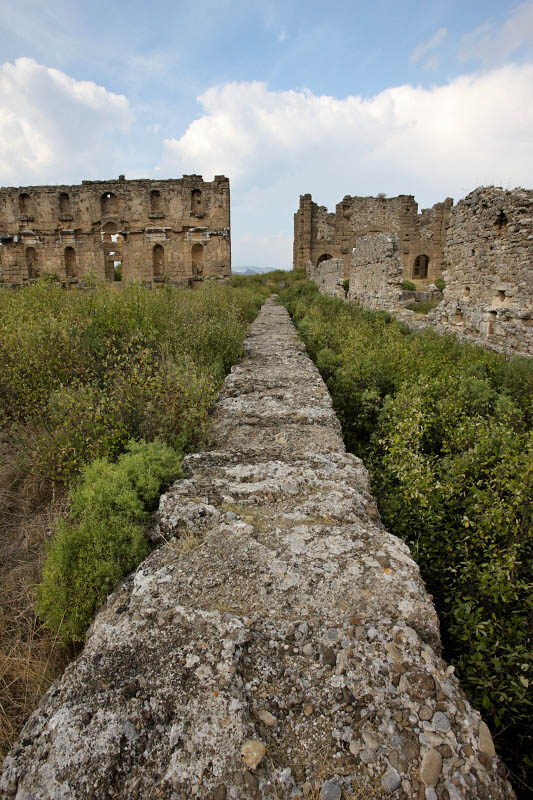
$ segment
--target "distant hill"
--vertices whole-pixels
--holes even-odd
[[[278,269],[283,269],[283,268],[272,266],[265,267],[253,266],[232,266],[232,273],[237,274],[243,274],[248,275],[262,273],[266,273]],[[289,269],[285,270],[289,272]]]

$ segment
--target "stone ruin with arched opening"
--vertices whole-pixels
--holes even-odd
[[[533,355],[533,191],[520,188],[508,191],[497,187],[482,187],[472,192],[455,206],[450,198],[420,213],[413,196],[383,197],[345,197],[332,213],[312,201],[311,195],[303,195],[294,218],[294,268],[304,268],[324,293],[343,297],[343,285],[349,277],[349,298],[369,308],[398,309],[404,301],[427,298],[420,292],[402,292],[402,282],[406,279],[414,281],[418,291],[442,276],[446,285],[444,296],[432,293],[430,297],[441,297],[441,302],[423,321],[444,332],[450,331],[498,350]]]
[[[123,280],[186,282],[199,277],[227,277],[231,274],[230,199],[229,180],[221,175],[208,182],[198,175],[187,175],[180,179],[158,180],[135,180],[87,181],[71,186],[37,186],[0,189],[0,278],[6,286],[24,284],[44,273],[54,274],[61,281],[76,282],[91,274],[98,279],[114,281],[117,265],[121,263]],[[196,256],[201,249],[201,260]]]

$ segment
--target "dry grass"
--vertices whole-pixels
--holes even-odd
[[[51,633],[43,630],[33,611],[34,588],[40,579],[43,561],[44,542],[46,533],[55,518],[66,515],[66,502],[64,497],[50,498],[50,493],[34,479],[23,481],[13,454],[4,446],[0,455],[0,714],[0,763],[13,743],[25,721],[55,677],[60,674],[71,655]]]
[[[167,541],[167,545],[178,551],[180,554],[185,555],[192,552],[200,547],[204,541],[202,537],[194,533],[189,530],[185,530],[180,536]]]
[[[301,763],[296,764],[283,761],[283,766],[291,766],[293,773],[298,781],[302,781],[304,771],[303,767],[307,767],[310,762],[314,765],[314,772],[309,791],[306,795],[307,800],[320,800],[320,792],[324,783],[331,780],[335,781],[337,776],[341,775],[346,777],[354,772],[355,764],[355,759],[349,759],[349,765],[342,766],[336,760],[332,758],[334,751],[322,746],[311,753],[304,754]],[[360,775],[354,774],[351,779],[351,790],[342,792],[342,800],[382,800],[383,792],[379,777],[366,773]],[[283,797],[285,794],[282,787],[278,787],[278,797]],[[275,762],[271,758],[270,762],[272,771],[274,772]]]

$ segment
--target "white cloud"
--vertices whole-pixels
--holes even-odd
[[[427,54],[441,45],[447,36],[448,32],[447,27],[440,27],[427,42],[419,43],[412,51],[410,55],[410,61],[416,63],[426,56]]]
[[[510,12],[509,16],[503,25],[499,25],[493,18],[463,37],[459,51],[459,55],[462,60],[480,59],[485,65],[493,65],[501,63],[507,58],[521,50],[530,56],[533,52],[533,0],[529,0],[520,4]]]
[[[0,182],[4,185],[17,185],[50,181],[57,183],[66,180],[100,176],[119,165],[117,138],[127,130],[132,118],[127,99],[89,81],[78,81],[58,70],[46,67],[29,58],[21,58],[12,63],[4,63],[0,68]]]
[[[426,89],[407,85],[391,88],[370,98],[351,96],[342,99],[314,94],[309,91],[270,91],[263,82],[231,83],[210,89],[198,98],[204,113],[178,138],[165,140],[161,169],[167,174],[199,172],[207,176],[224,173],[232,179],[234,232],[238,228],[251,236],[234,242],[235,263],[264,263],[268,255],[252,247],[268,230],[286,237],[284,264],[289,265],[292,257],[287,243],[300,193],[311,191],[316,201],[331,206],[346,194],[414,194],[421,205],[429,205],[451,195],[457,199],[480,184],[533,185],[533,64],[502,67],[491,72],[462,76],[445,85]]]
[[[288,34],[286,30],[283,29],[278,33],[277,37],[277,41],[281,43],[285,42],[288,38]]]

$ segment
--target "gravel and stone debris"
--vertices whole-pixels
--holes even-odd
[[[110,596],[89,630],[84,650],[46,694],[5,761],[0,790],[2,798],[45,800],[164,800],[320,797],[329,800],[353,797],[497,800],[515,797],[486,726],[467,701],[452,670],[443,662],[437,615],[407,546],[384,529],[370,491],[367,471],[360,460],[344,451],[340,427],[323,381],[306,354],[285,309],[269,299],[254,323],[246,343],[246,357],[228,376],[215,411],[209,449],[185,458],[185,475],[162,496],[152,539],[160,545]]]

